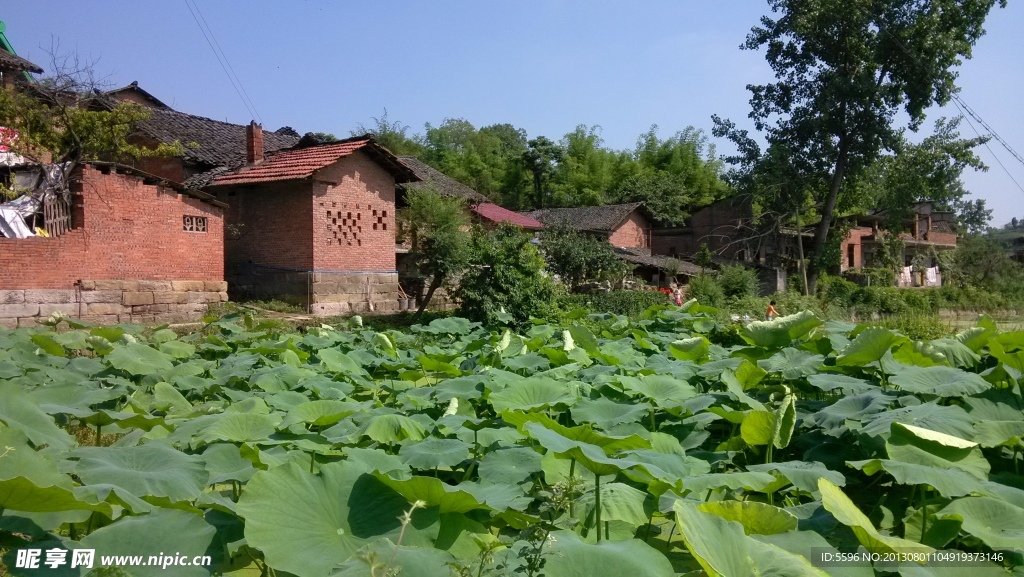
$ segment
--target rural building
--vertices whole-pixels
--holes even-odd
[[[247,128],[244,143],[247,156],[244,166],[210,175],[204,189],[227,204],[225,251],[226,277],[233,296],[252,298],[278,298],[304,306],[313,314],[327,316],[358,312],[397,310],[399,290],[395,253],[396,216],[395,195],[396,184],[418,179],[411,169],[367,135],[325,144],[305,137],[297,146],[265,157],[262,128],[254,123]]]
[[[526,216],[534,219],[549,227],[562,227],[581,232],[588,233],[607,240],[613,247],[651,249],[651,217],[641,202],[624,204],[568,208],[540,209],[522,213]]]
[[[20,166],[12,169],[8,177],[38,182],[32,193],[19,198],[38,201],[43,208],[35,223],[47,236],[30,229],[28,235],[10,230],[0,240],[0,326],[34,326],[36,320],[58,312],[99,323],[171,321],[199,317],[207,311],[208,303],[227,301],[226,284],[223,280],[223,226],[224,204],[205,194],[130,167],[111,163],[91,162],[79,166],[70,177],[70,200],[46,192],[39,166]]]

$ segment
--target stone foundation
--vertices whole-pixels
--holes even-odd
[[[312,315],[327,317],[351,314],[390,313],[398,311],[399,285],[397,272],[302,272],[247,266],[243,267],[229,267],[228,278],[232,300],[257,299],[276,299],[303,307]]]
[[[96,324],[113,324],[124,322],[147,324],[200,319],[207,311],[210,304],[228,301],[227,283],[223,281],[145,281],[123,280],[82,280],[79,289],[38,289],[0,290],[0,326],[9,327],[38,326],[37,320],[45,318],[56,312]]]

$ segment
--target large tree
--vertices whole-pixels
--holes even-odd
[[[766,58],[775,73],[775,83],[748,86],[755,129],[764,133],[770,149],[783,150],[794,171],[801,173],[821,219],[815,230],[808,280],[814,285],[835,221],[836,207],[844,201],[844,184],[874,162],[883,151],[896,149],[902,135],[896,114],[904,110],[911,130],[919,128],[930,105],[947,103],[956,92],[956,66],[971,55],[973,45],[984,33],[983,22],[996,3],[1005,6],[1004,0],[768,0],[773,16],[766,16],[752,30],[742,47],[750,50],[766,48]],[[716,135],[726,135],[743,144],[747,163],[757,162],[760,150],[749,151],[750,142],[727,121],[715,118]]]
[[[471,256],[471,236],[469,232],[470,222],[464,200],[460,198],[442,196],[438,191],[429,188],[409,192],[404,216],[412,239],[410,255],[415,270],[429,280],[415,317],[419,317],[428,306],[436,290],[453,281],[469,264]]]

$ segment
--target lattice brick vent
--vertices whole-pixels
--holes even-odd
[[[387,210],[378,211],[370,205],[363,206],[356,203],[353,208],[346,204],[342,204],[341,209],[336,211],[337,203],[331,203],[332,208],[326,210],[326,221],[328,229],[331,233],[331,238],[328,238],[328,244],[334,244],[350,246],[362,246],[363,212],[368,210],[373,216],[366,220],[371,221],[373,230],[387,230]],[[322,202],[321,207],[326,205]]]

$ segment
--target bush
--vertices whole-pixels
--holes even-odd
[[[838,312],[845,314],[853,304],[855,294],[860,288],[858,285],[842,277],[828,275],[822,274],[818,281],[817,288],[818,295],[825,307],[831,311]]]
[[[759,281],[755,271],[747,268],[739,264],[724,266],[717,276],[717,282],[726,297],[735,298],[740,298],[754,296],[758,296],[759,292]]]
[[[689,296],[696,299],[701,304],[714,307],[721,307],[725,301],[725,295],[723,289],[715,280],[713,276],[704,274],[700,274],[691,278],[689,285]]]
[[[852,303],[858,315],[869,316],[874,313],[885,314],[898,314],[906,312],[909,308],[903,298],[900,289],[893,287],[863,286],[853,294]]]
[[[489,324],[501,322],[501,310],[511,315],[515,323],[524,324],[532,317],[543,317],[552,311],[552,302],[556,292],[554,283],[545,270],[543,259],[531,242],[530,236],[509,225],[504,225],[493,231],[477,231],[473,238],[473,252],[472,265],[461,278],[455,295],[460,303],[462,316]]]
[[[669,304],[669,297],[661,292],[626,290],[602,292],[590,294],[574,294],[562,296],[559,300],[559,307],[564,310],[569,311],[579,308],[584,308],[596,313],[610,313],[638,317],[651,306]]]
[[[877,324],[898,331],[910,338],[916,340],[930,340],[948,336],[954,332],[951,326],[940,321],[935,315],[919,312],[911,312],[884,318]]]

